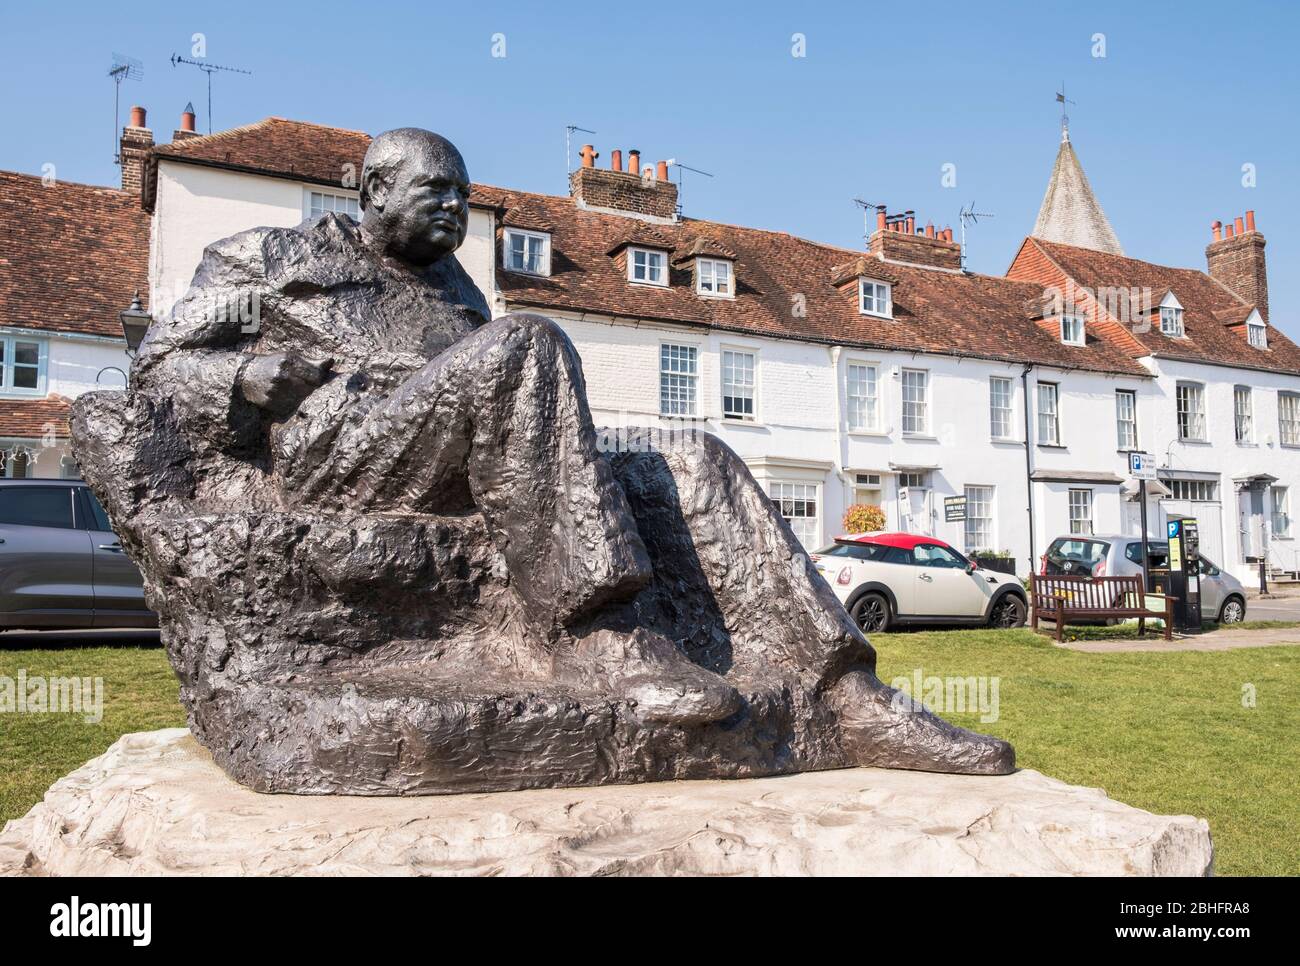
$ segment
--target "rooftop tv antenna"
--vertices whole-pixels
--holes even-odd
[[[683,198],[684,194],[683,179],[683,171],[688,171],[708,177],[713,178],[713,174],[680,162],[674,158],[669,158],[665,163],[669,166],[677,168],[678,178],[678,194],[677,211],[680,216],[683,210]]]
[[[107,73],[115,82],[114,164],[120,164],[120,155],[116,149],[119,143],[120,131],[119,123],[120,105],[120,85],[123,80],[130,80],[141,81],[143,76],[143,68],[140,60],[113,52],[113,65]]]
[[[973,200],[968,206],[960,210],[959,215],[961,226],[961,262],[963,271],[966,271],[967,252],[966,229],[968,223],[978,224],[980,218],[992,218],[997,216],[993,213],[979,212],[975,211]]]
[[[887,208],[883,205],[869,202],[858,197],[854,197],[853,203],[863,210],[863,214],[864,230],[863,234],[864,240],[869,241],[871,235],[874,230],[871,221],[871,217],[874,212],[883,211]]]
[[[566,147],[566,185],[568,182],[568,178],[572,170],[571,157],[571,141],[573,133],[580,132],[591,134],[596,134],[597,132],[579,126],[574,124],[566,125],[565,145]]]
[[[242,69],[235,67],[212,64],[205,61],[188,59],[174,53],[170,59],[173,67],[179,64],[186,64],[195,66],[206,73],[207,77],[208,112],[208,133],[212,134],[212,74],[221,71],[251,75],[252,71]]]
[[[1063,81],[1061,86],[1061,90],[1056,93],[1056,101],[1061,104],[1061,118],[1062,142],[1069,142],[1068,126],[1069,120],[1067,112],[1067,105],[1077,105],[1077,102],[1067,99],[1065,93],[1065,82]]]

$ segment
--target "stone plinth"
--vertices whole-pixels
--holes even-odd
[[[678,782],[412,798],[268,795],[249,790],[228,778],[183,728],[125,735],[105,753],[52,785],[43,802],[0,832],[0,875],[403,875],[428,874],[589,875],[593,874],[960,875],[1205,875],[1212,870],[1213,847],[1207,822],[1188,816],[1158,816],[1111,800],[1100,790],[1068,785],[1030,770],[992,778],[877,769],[848,769],[751,780]]]

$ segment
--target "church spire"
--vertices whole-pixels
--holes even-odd
[[[1063,87],[1056,100],[1062,105],[1061,140],[1051,178],[1044,196],[1032,235],[1046,240],[1123,256],[1123,250],[1091,187],[1070,141],[1068,119],[1065,109],[1067,102]]]

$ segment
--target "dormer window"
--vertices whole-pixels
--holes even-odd
[[[1161,303],[1159,310],[1160,320],[1160,330],[1162,334],[1172,337],[1184,337],[1183,308],[1172,292],[1169,292]]]
[[[1061,342],[1068,345],[1081,346],[1085,345],[1085,323],[1083,317],[1073,316],[1062,316],[1060,320]]]
[[[864,278],[859,280],[860,294],[860,313],[885,318],[892,318],[892,299],[891,286],[887,283],[880,282]]]
[[[551,246],[549,234],[527,230],[510,228],[505,231],[503,244],[504,248],[503,259],[506,270],[513,272],[543,276],[550,276],[550,256]]]
[[[629,281],[636,283],[664,286],[668,285],[667,268],[667,252],[650,249],[633,247],[628,250],[627,264]]]
[[[709,297],[733,297],[732,270],[731,262],[727,260],[701,257],[697,259],[696,271],[697,293]]]
[[[1248,341],[1251,346],[1261,349],[1268,349],[1267,327],[1257,310],[1253,310],[1246,321],[1246,329]]]

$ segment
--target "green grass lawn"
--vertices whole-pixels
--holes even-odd
[[[16,680],[20,668],[30,677],[103,677],[103,719],[97,724],[88,724],[82,715],[65,713],[0,713],[0,824],[23,814],[42,798],[46,789],[58,778],[104,752],[120,735],[130,732],[186,725],[185,716],[178,699],[178,683],[161,648],[116,647],[32,649],[28,650],[0,650],[0,674]]]
[[[1191,814],[1209,820],[1216,847],[1217,874],[1300,875],[1300,797],[1297,793],[1297,763],[1300,759],[1300,647],[1280,646],[1212,652],[1138,653],[1087,653],[1064,650],[1027,630],[995,631],[980,630],[873,635],[881,679],[911,678],[916,667],[926,675],[999,677],[999,720],[981,725],[978,713],[944,714],[955,723],[1011,740],[1017,748],[1017,763],[1070,783],[1100,787],[1118,801],[1163,814]],[[1254,685],[1255,708],[1243,707],[1243,685]]]
[[[881,677],[887,682],[921,668],[924,675],[999,677],[999,720],[981,725],[977,713],[946,714],[952,721],[1011,740],[1017,747],[1018,763],[1070,783],[1103,787],[1113,798],[1160,814],[1193,814],[1208,819],[1217,845],[1216,868],[1220,874],[1300,874],[1300,797],[1296,793],[1300,740],[1300,647],[1284,646],[1216,652],[1092,654],[1060,649],[1028,631],[966,630],[874,635]],[[0,720],[0,821],[23,815],[55,780],[103,751],[123,732],[184,725],[176,682],[161,649],[121,648],[0,651],[0,675],[93,676],[104,677],[105,714],[100,724],[87,724],[75,714],[2,714]],[[1255,686],[1256,708],[1242,707],[1243,684]]]

